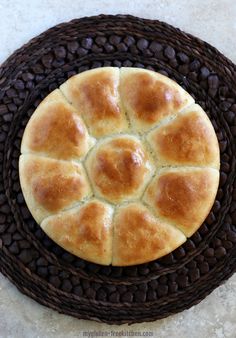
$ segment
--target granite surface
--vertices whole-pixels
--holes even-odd
[[[162,20],[193,34],[212,44],[228,57],[236,63],[236,50],[235,46],[236,26],[236,1],[228,0],[161,0],[157,1],[153,0],[106,0],[72,0],[68,1],[60,0],[0,0],[0,63],[4,61],[12,52],[33,37],[55,24],[78,17],[94,15],[102,13],[109,14],[131,14],[146,18]],[[188,310],[163,320],[150,323],[135,324],[131,326],[124,325],[120,326],[102,324],[94,322],[76,319],[57,313],[38,304],[22,294],[4,277],[0,274],[0,338],[30,338],[71,337],[96,336],[101,336],[107,333],[107,336],[125,336],[144,335],[150,331],[153,337],[166,338],[206,338],[225,338],[236,338],[236,274],[223,285],[218,288],[202,302]]]

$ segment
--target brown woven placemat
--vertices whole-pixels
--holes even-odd
[[[54,27],[32,40],[13,54],[0,68],[0,249],[0,271],[5,275],[23,292],[39,302],[60,312],[77,317],[118,324],[150,321],[176,313],[196,304],[236,270],[236,190],[235,175],[236,153],[236,66],[214,48],[202,41],[162,22],[142,19],[130,16],[102,16],[79,19]],[[125,268],[103,266],[87,262],[68,253],[51,241],[34,221],[26,206],[20,187],[18,173],[18,163],[22,134],[29,118],[41,100],[70,76],[88,69],[110,65],[115,66],[145,67],[162,73],[175,80],[190,93],[207,112],[217,133],[221,152],[221,177],[217,198],[211,211],[201,228],[182,246],[169,255],[149,263]]]

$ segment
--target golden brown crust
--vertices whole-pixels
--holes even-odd
[[[162,217],[176,226],[188,237],[192,235],[200,226],[209,212],[213,204],[217,190],[219,181],[219,173],[217,170],[208,168],[189,168],[187,169],[179,168],[177,169],[163,169],[150,184],[145,194],[144,199],[155,211],[157,216]]]
[[[140,203],[132,203],[120,208],[115,216],[114,221],[113,255],[112,264],[116,266],[125,266],[143,263],[156,259],[174,250],[186,240],[186,237],[177,229],[168,224],[167,223],[157,219],[149,210]]]
[[[71,78],[42,101],[32,116],[25,130],[21,149],[22,153],[19,164],[21,187],[28,206],[34,218],[51,238],[65,249],[80,257],[99,264],[110,264],[124,266],[144,263],[159,258],[175,249],[197,230],[209,212],[215,197],[219,181],[219,148],[214,130],[207,116],[199,106],[195,104],[193,98],[176,83],[160,74],[137,68],[119,68],[105,67],[81,73]]]
[[[148,178],[151,173],[151,165],[147,155],[139,140],[134,137],[123,136],[118,136],[107,140],[95,148],[90,155],[87,162],[87,169],[91,182],[93,182],[95,191],[109,201],[115,203],[132,198],[138,198],[144,188]]]
[[[53,213],[55,213],[71,206],[90,194],[90,187],[83,168],[80,164],[55,160],[34,155],[21,155],[19,164],[20,168],[20,176],[21,186],[28,206],[36,221],[40,222],[45,217]]]
[[[75,112],[72,106],[68,104],[61,92],[57,89],[50,93],[45,100],[43,100],[30,119],[25,130],[21,149],[22,153],[26,153],[33,152],[59,159],[72,159],[79,158],[87,153],[89,148],[90,142],[86,127],[80,117]]]
[[[118,92],[119,78],[119,69],[117,68],[106,67],[97,69],[77,75],[71,78],[60,87],[60,88],[66,97],[79,112],[86,122],[92,135],[96,137],[100,137],[127,129],[128,125],[124,114],[119,105],[119,96]]]
[[[217,139],[212,125],[204,111],[197,105],[192,105],[183,114],[179,114],[176,119],[150,132],[148,139],[157,157],[159,164],[164,165],[168,164],[177,165],[210,166],[219,169],[219,148]]]
[[[175,114],[182,109],[193,102],[192,97],[173,81],[159,74],[141,69],[136,69],[122,68],[121,73],[121,86],[120,84],[121,98],[125,108],[136,129],[140,131],[144,131],[154,126],[164,118]]]
[[[65,249],[70,252],[82,258],[90,261],[96,263],[107,265],[111,264],[112,248],[112,217],[113,209],[106,204],[97,200],[93,200],[82,206],[74,208],[57,215],[51,216],[43,221],[41,225],[42,229],[46,232],[48,236]]]

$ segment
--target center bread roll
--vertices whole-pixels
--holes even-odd
[[[86,71],[72,77],[51,93],[40,103],[28,122],[22,140],[19,167],[21,187],[28,207],[33,217],[50,238],[67,251],[90,262],[104,265],[127,266],[145,263],[159,258],[173,251],[197,231],[207,216],[214,202],[219,182],[219,147],[214,129],[207,115],[188,93],[174,81],[158,73],[144,69],[105,67]]]
[[[93,185],[94,190],[97,195],[101,195],[105,199],[112,203],[121,203],[126,200],[135,199],[139,199],[147,183],[150,179],[153,170],[149,156],[142,144],[137,138],[130,136],[115,136],[104,141],[95,148],[91,152],[86,163],[88,174]]]

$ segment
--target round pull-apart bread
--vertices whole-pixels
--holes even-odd
[[[37,108],[26,126],[22,142],[19,167],[21,185],[26,202],[34,218],[49,237],[66,250],[86,260],[104,265],[125,266],[144,263],[168,254],[179,246],[199,228],[213,205],[219,182],[219,149],[217,139],[210,120],[200,106],[194,103],[194,99],[176,83],[163,75],[143,69],[106,67],[84,72],[71,78],[47,96]]]

